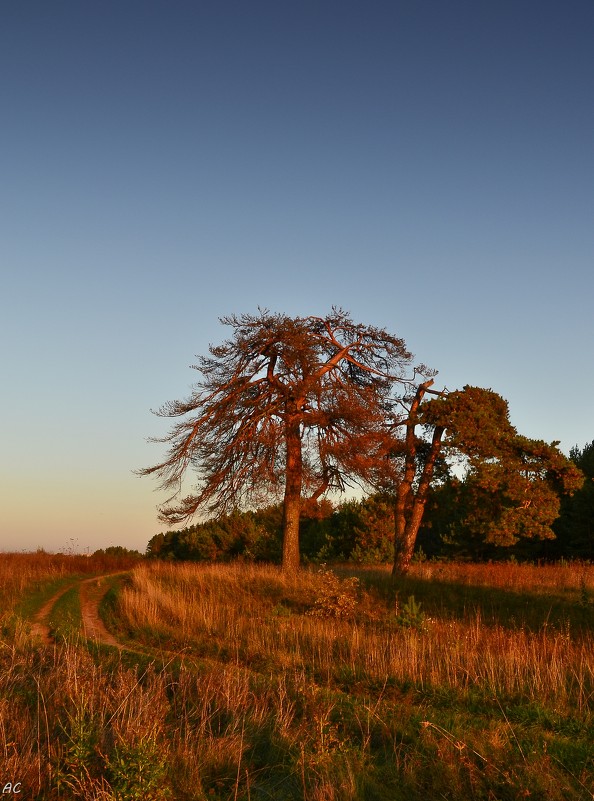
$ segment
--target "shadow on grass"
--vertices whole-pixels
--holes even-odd
[[[534,632],[540,631],[546,627],[558,630],[568,630],[574,637],[594,631],[594,605],[587,599],[566,599],[557,595],[514,591],[456,582],[405,576],[392,580],[390,575],[383,569],[360,571],[349,569],[340,572],[358,576],[364,588],[378,594],[390,607],[398,600],[402,605],[411,595],[420,603],[425,614],[446,619],[460,620],[478,616],[484,625],[499,625],[511,629],[523,629]]]

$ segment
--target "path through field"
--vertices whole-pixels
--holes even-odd
[[[37,612],[32,622],[31,633],[40,639],[43,645],[52,645],[54,641],[49,623],[55,605],[64,594],[77,586],[80,597],[81,613],[81,633],[86,640],[98,645],[114,647],[121,651],[146,657],[150,656],[170,659],[181,658],[188,664],[192,663],[182,650],[170,651],[162,646],[155,650],[138,643],[120,642],[106,627],[99,613],[100,604],[106,594],[113,585],[108,579],[127,574],[131,571],[119,571],[89,578],[75,580],[63,587],[48,600]],[[211,661],[203,657],[200,662]]]
[[[35,636],[40,638],[44,644],[48,645],[52,643],[52,639],[48,622],[50,616],[54,606],[63,595],[75,585],[75,582],[62,588],[41,607],[36,614],[31,629],[31,633]]]
[[[83,632],[86,637],[100,644],[121,648],[123,647],[107,629],[99,616],[99,605],[104,596],[111,586],[105,579],[110,576],[101,576],[103,577],[88,579],[81,582],[79,586]]]
[[[55,605],[66,592],[78,585],[81,603],[82,631],[85,637],[94,641],[99,644],[120,648],[124,648],[106,628],[99,614],[99,606],[103,598],[111,586],[108,579],[114,576],[126,574],[127,570],[76,581],[62,588],[39,609],[35,617],[31,630],[32,634],[40,638],[45,645],[53,642],[48,621]]]

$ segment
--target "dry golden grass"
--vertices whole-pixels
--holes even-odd
[[[594,591],[594,564],[582,562],[567,562],[559,564],[549,564],[539,565],[511,562],[506,562],[477,564],[458,562],[441,563],[437,562],[429,562],[413,565],[412,575],[427,581],[434,580],[476,586],[495,588],[522,593],[580,593],[585,588],[590,591]]]
[[[315,572],[305,572],[297,579],[286,579],[277,569],[234,565],[165,565],[152,563],[135,568],[130,585],[122,592],[119,610],[125,626],[134,637],[170,649],[186,649],[195,654],[230,660],[237,664],[295,671],[305,670],[330,684],[350,675],[373,685],[389,680],[411,683],[418,688],[439,687],[450,690],[477,689],[483,693],[512,695],[554,704],[556,708],[585,707],[594,693],[594,634],[572,637],[568,629],[551,629],[545,625],[536,633],[516,625],[485,625],[475,609],[458,618],[427,619],[422,627],[390,625],[390,611],[385,602],[362,592],[358,613],[350,620],[314,617],[304,613],[313,606],[320,584]],[[556,577],[553,569],[503,565],[498,585],[518,592],[529,587],[537,572],[536,591],[547,588],[580,590],[580,577],[561,567]],[[442,571],[441,580],[456,582],[462,574],[466,582],[483,586],[497,571],[469,565]],[[429,566],[417,566],[416,574],[428,578]]]
[[[0,612],[7,611],[28,591],[36,585],[40,585],[72,575],[101,573],[111,570],[127,569],[139,560],[129,558],[121,559],[103,556],[89,557],[78,555],[51,554],[44,551],[38,551],[34,553],[14,553],[0,552]]]
[[[288,580],[272,567],[143,563],[137,566],[115,602],[114,620],[129,637],[151,645],[153,657],[91,649],[74,636],[46,648],[29,638],[25,622],[3,633],[0,645],[0,765],[3,776],[23,783],[23,796],[38,801],[165,801],[250,801],[269,798],[282,801],[423,801],[428,798],[563,801],[591,801],[594,782],[594,646],[592,626],[546,625],[531,628],[507,616],[483,618],[475,600],[492,591],[536,604],[550,598],[566,598],[564,610],[581,618],[593,613],[585,594],[591,586],[591,568],[536,568],[516,566],[418,565],[396,594],[387,590],[383,571],[361,571],[361,588],[329,582],[327,572],[306,571]],[[59,565],[32,561],[23,589],[62,576]],[[411,586],[422,595],[426,616],[403,616]],[[452,595],[464,588],[461,605],[433,602],[451,586]],[[331,616],[352,608],[332,596],[334,590],[355,599],[352,618]],[[19,585],[15,578],[11,591],[16,598]]]

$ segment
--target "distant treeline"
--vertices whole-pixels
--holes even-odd
[[[433,489],[416,545],[416,558],[443,558],[479,561],[515,558],[521,560],[594,559],[594,441],[582,450],[574,448],[569,455],[586,476],[584,487],[571,497],[562,498],[561,513],[553,527],[557,539],[547,540],[524,539],[513,545],[503,546],[485,542],[467,521],[476,517],[469,508],[472,496],[464,481],[448,475]],[[392,498],[377,493],[360,500],[346,501],[335,507],[328,501],[306,502],[301,515],[300,532],[301,551],[303,560],[318,562],[345,560],[363,563],[390,562],[393,558],[394,513]],[[252,561],[280,562],[282,549],[282,504],[277,504],[258,510],[232,513],[181,529],[158,534],[149,541],[146,552],[150,558],[203,561],[229,560],[239,557]]]
[[[133,565],[144,556],[137,550],[131,549],[121,546],[110,546],[104,549],[98,549],[93,553],[92,558],[96,561],[102,559],[106,560],[111,565],[115,564],[115,560],[120,560],[123,569]]]

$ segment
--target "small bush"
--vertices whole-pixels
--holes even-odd
[[[322,565],[317,575],[317,590],[318,594],[313,607],[309,610],[307,614],[318,617],[322,617],[342,619],[348,619],[353,617],[358,603],[359,579],[355,577],[341,580],[333,571]]]
[[[116,745],[114,752],[110,757],[108,763],[108,768],[114,801],[159,801],[171,797],[169,790],[165,782],[167,770],[165,761],[162,752],[154,738],[149,736],[142,738],[135,744],[123,743]]]
[[[68,797],[86,799],[96,796],[96,791],[103,787],[103,783],[97,781],[95,775],[101,772],[103,761],[98,747],[99,739],[99,728],[98,721],[82,708],[78,708],[67,714],[67,721],[61,726],[65,741],[61,757],[56,768],[55,777],[56,787]]]
[[[427,620],[425,614],[421,609],[421,603],[416,601],[413,594],[407,600],[407,602],[400,608],[396,602],[396,613],[391,616],[391,622],[399,628],[415,629],[421,631],[425,629]]]
[[[292,613],[291,609],[281,603],[277,603],[271,610],[271,615],[275,617],[290,617]]]

